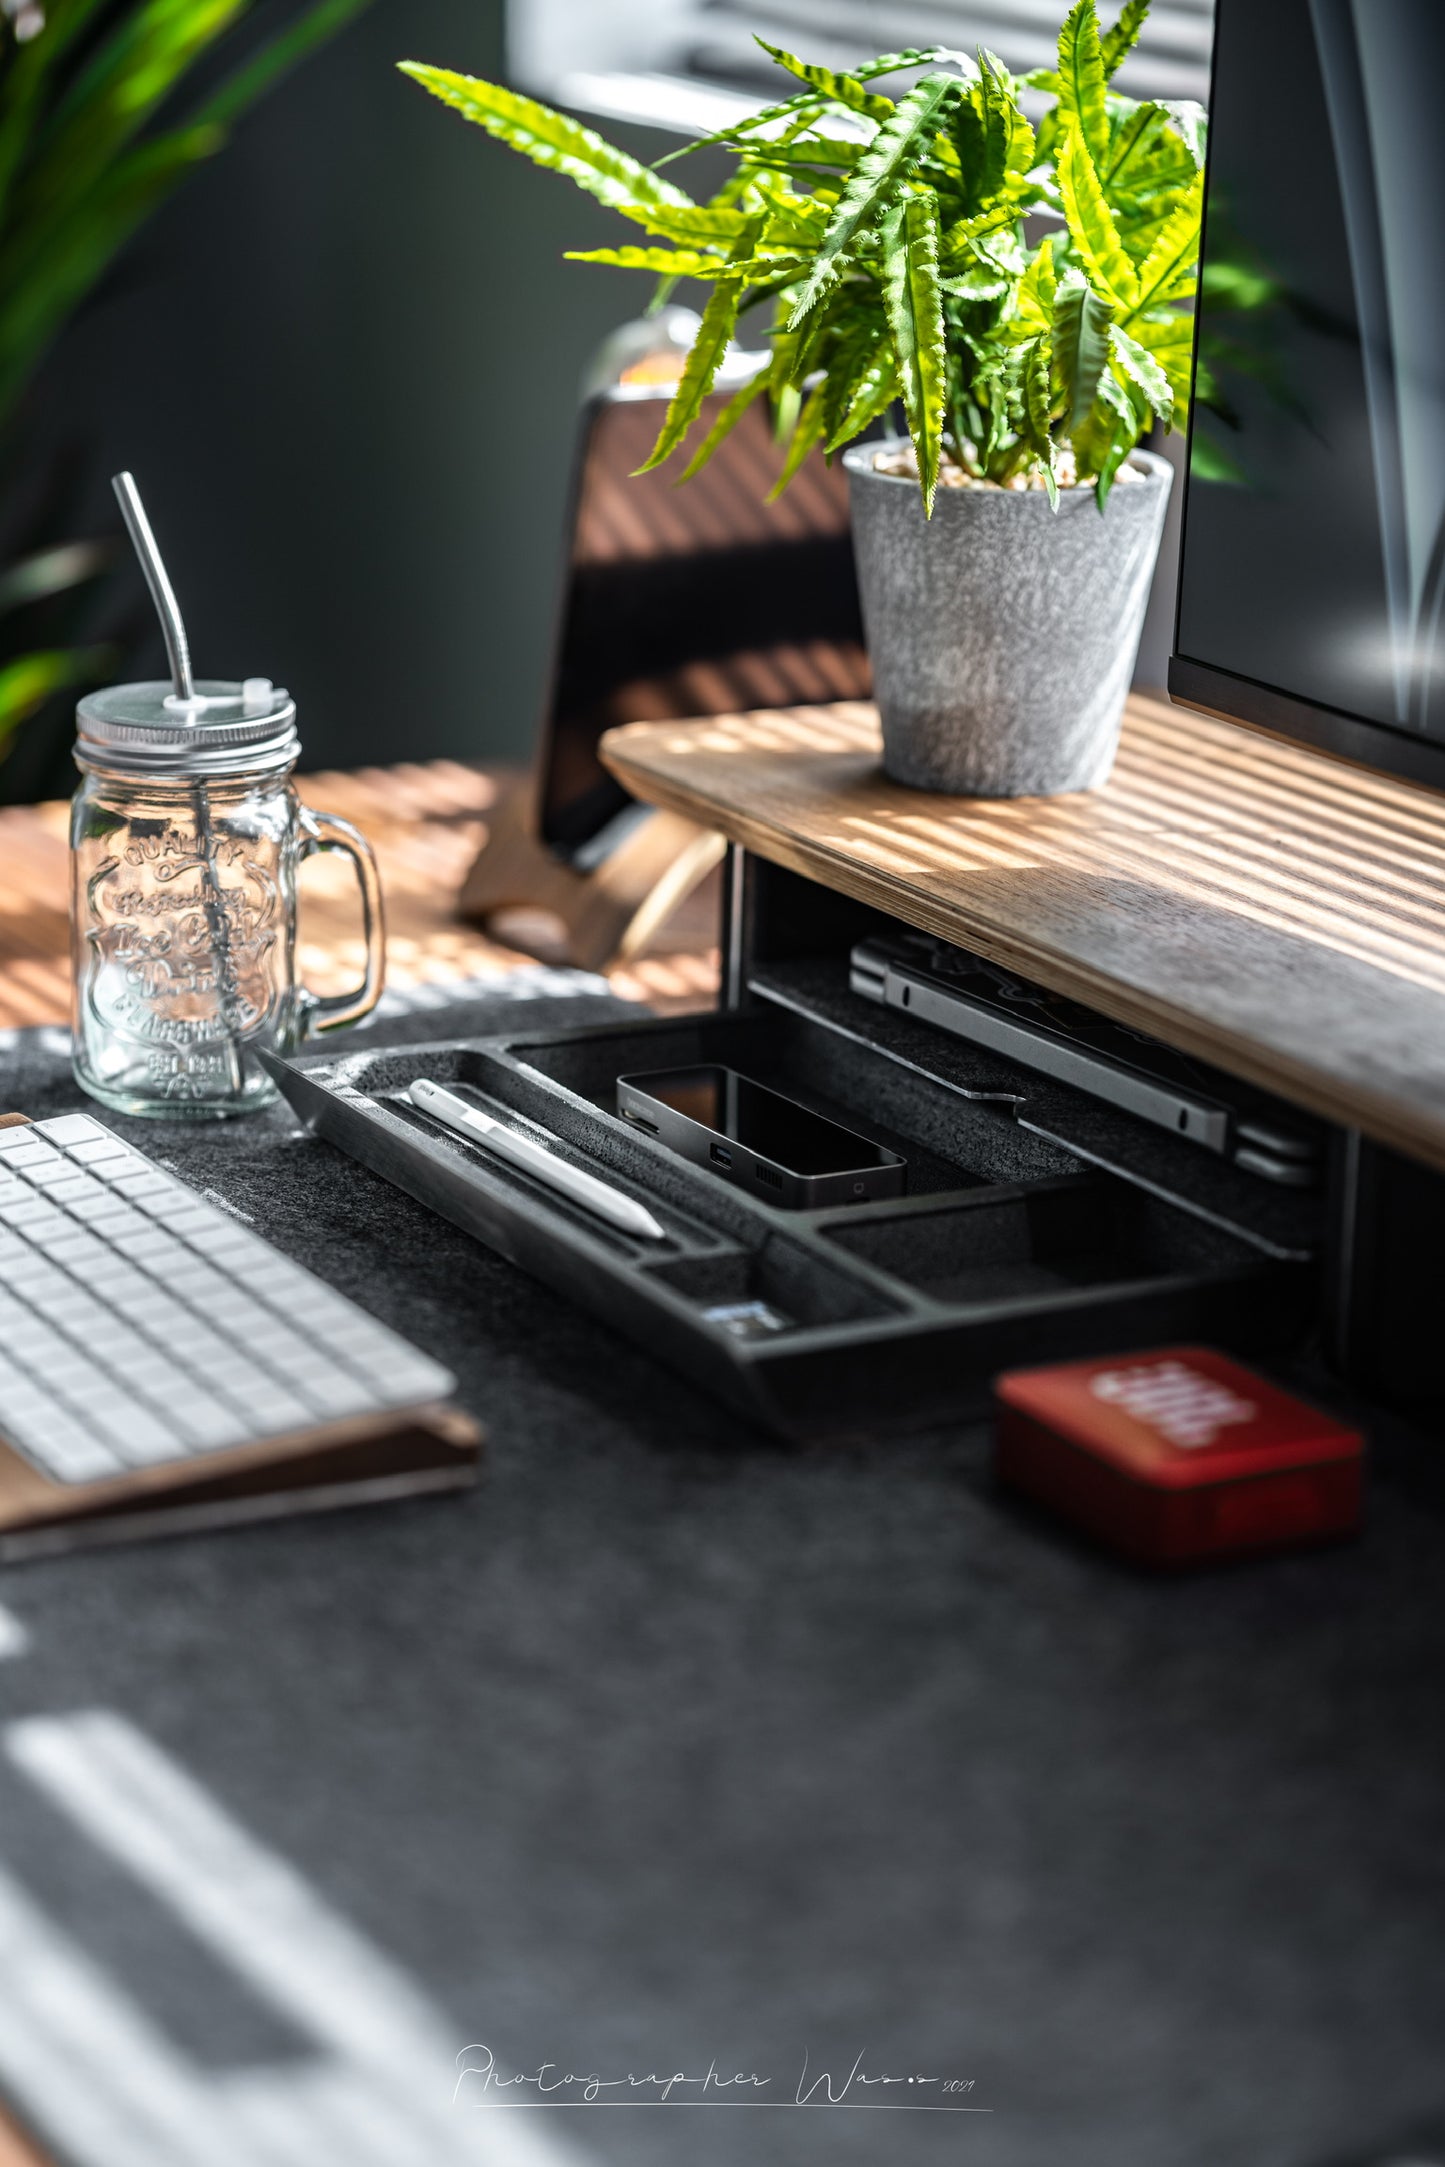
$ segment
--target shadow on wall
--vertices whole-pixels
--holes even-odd
[[[616,240],[610,215],[440,110],[395,71],[396,59],[419,56],[487,76],[501,71],[502,0],[378,0],[368,14],[277,92],[153,225],[98,302],[70,329],[45,372],[26,439],[27,454],[81,441],[92,478],[83,527],[98,533],[116,525],[106,477],[124,465],[136,471],[178,583],[200,671],[216,675],[270,674],[297,695],[308,767],[435,755],[519,761],[531,746],[546,662],[579,381],[594,346],[629,308],[628,282],[562,260],[563,250]],[[8,798],[71,788],[67,730],[17,745],[2,781]],[[1147,631],[1143,673],[1162,679],[1173,587],[1167,567],[1168,611]],[[641,158],[653,158],[677,139],[604,124]],[[125,666],[134,675],[163,674],[160,640],[149,636]],[[696,160],[688,185],[707,187],[709,166]]]

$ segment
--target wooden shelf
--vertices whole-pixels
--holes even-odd
[[[1115,775],[1099,792],[1017,801],[929,797],[883,776],[876,713],[864,704],[759,712],[692,723],[629,725],[602,740],[605,761],[635,796],[711,826],[758,854],[972,950],[1421,1160],[1445,1169],[1445,798],[1159,701],[1131,700]]]

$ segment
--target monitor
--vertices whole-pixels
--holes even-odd
[[[1218,0],[1196,358],[1171,694],[1180,701],[1445,788],[1445,140],[1438,91],[1445,74],[1445,0]]]

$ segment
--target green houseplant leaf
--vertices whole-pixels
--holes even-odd
[[[1042,487],[1055,500],[1073,483],[1092,483],[1100,506],[1142,434],[1187,412],[1202,183],[1197,162],[1202,121],[1160,101],[1134,102],[1111,87],[1147,16],[1146,0],[1130,0],[1102,36],[1094,0],[1074,0],[1059,32],[1057,66],[1027,80],[1053,99],[1035,127],[1021,105],[1023,86],[986,50],[973,59],[941,46],[882,55],[843,69],[758,41],[799,90],[685,149],[726,142],[738,160],[733,178],[712,206],[694,205],[651,170],[652,192],[638,184],[639,167],[576,123],[497,87],[408,63],[408,72],[492,133],[601,198],[655,243],[579,251],[582,260],[638,270],[665,283],[691,276],[714,288],[649,465],[664,461],[686,441],[744,312],[769,307],[769,364],[731,394],[686,462],[685,477],[698,471],[756,398],[770,399],[786,482],[816,445],[830,457],[902,403],[925,511],[949,477],[1005,487]],[[916,77],[889,99],[868,87],[891,74]],[[1039,209],[1063,221],[1040,239],[1025,219]]]
[[[919,159],[923,145],[946,104],[958,93],[959,77],[933,73],[923,78],[895,108],[890,120],[881,127],[855,169],[816,252],[814,266],[799,295],[794,312],[794,322],[802,317],[836,275],[837,259],[861,231],[876,218]]]
[[[1100,41],[1102,67],[1107,80],[1113,76],[1136,44],[1149,11],[1150,0],[1126,0],[1126,4],[1116,22]]]
[[[1074,124],[1090,156],[1101,163],[1107,155],[1109,135],[1107,103],[1107,79],[1094,0],[1077,0],[1059,34],[1058,111],[1060,125]]]
[[[1140,289],[1135,267],[1120,238],[1087,147],[1076,125],[1068,126],[1058,160],[1059,183],[1070,239],[1095,287],[1126,310],[1138,304]]]
[[[692,205],[685,192],[581,124],[521,93],[446,69],[406,60],[398,66],[430,93],[538,165],[559,172],[607,206],[617,208],[641,204]]]
[[[935,205],[929,197],[914,195],[892,213],[883,237],[885,303],[905,410],[918,457],[919,475],[926,513],[931,513],[939,473],[945,413],[947,360],[942,295],[939,284],[939,240]]]

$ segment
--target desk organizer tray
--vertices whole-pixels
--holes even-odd
[[[745,1011],[669,1020],[648,1018],[551,1036],[522,1035],[299,1059],[272,1068],[289,1102],[314,1131],[773,1431],[797,1438],[841,1436],[977,1409],[994,1372],[1011,1366],[1193,1338],[1247,1351],[1297,1338],[1313,1308],[1307,1239],[1249,1227],[1237,1209],[1215,1215],[1116,1176],[1017,1119],[1021,1088],[991,1057],[980,1091],[930,1075],[888,1049],[894,1018],[859,1000],[856,1038],[822,1015],[770,1002]],[[619,1073],[721,1062],[782,1089],[902,1153],[910,1168],[905,1198],[814,1210],[784,1210],[681,1159],[615,1111]],[[404,1094],[420,1076],[429,1076],[643,1202],[667,1230],[664,1242],[626,1235],[419,1114]]]

